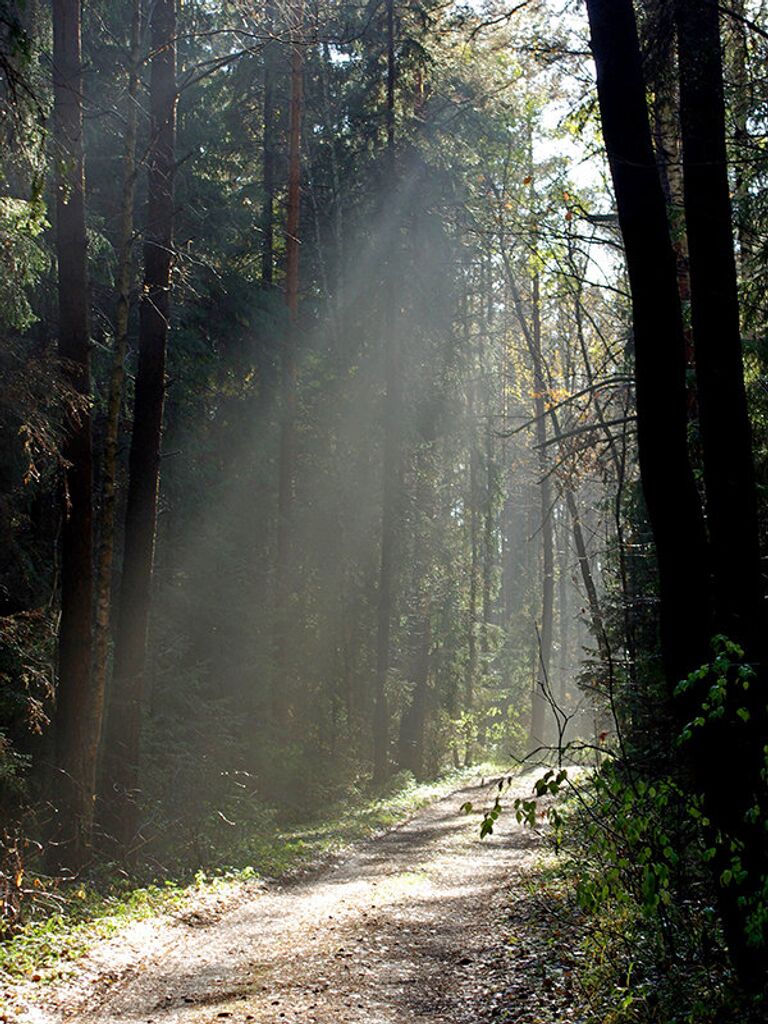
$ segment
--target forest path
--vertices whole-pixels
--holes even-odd
[[[398,828],[353,847],[331,867],[306,880],[279,887],[246,887],[233,906],[189,908],[181,918],[140,922],[93,949],[70,986],[38,993],[39,1004],[15,1019],[32,1024],[128,1024],[222,1024],[284,1024],[407,1024],[412,1021],[473,1024],[487,1015],[480,1010],[488,991],[487,963],[497,957],[501,937],[496,925],[506,912],[509,887],[534,863],[540,838],[516,824],[512,813],[502,818],[497,834],[480,842],[478,815],[461,812],[464,800],[482,806],[492,799],[492,788],[478,784],[456,791],[426,808]],[[521,779],[506,798],[530,792],[530,777]],[[524,1002],[527,984],[520,978],[519,994]]]

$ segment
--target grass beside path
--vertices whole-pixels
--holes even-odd
[[[110,877],[101,881],[80,881],[50,888],[49,881],[31,878],[28,885],[40,895],[27,906],[27,922],[9,938],[0,944],[0,1021],[2,1017],[2,988],[24,980],[40,982],[57,980],[70,974],[74,963],[99,940],[111,936],[131,922],[170,913],[181,913],[203,898],[232,895],[245,884],[261,879],[288,878],[307,870],[351,844],[402,823],[417,811],[481,775],[491,778],[505,771],[498,766],[484,764],[449,773],[434,782],[418,784],[411,778],[396,780],[385,795],[373,799],[362,795],[329,809],[327,815],[288,828],[254,836],[248,864],[197,872],[178,879],[142,885],[132,878]]]

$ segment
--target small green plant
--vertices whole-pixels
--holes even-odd
[[[696,731],[704,728],[708,725],[723,720],[735,695],[747,693],[755,680],[755,671],[751,665],[744,663],[745,652],[740,646],[721,634],[712,639],[713,660],[701,666],[678,684],[675,691],[676,697],[683,697],[703,691],[703,695],[698,712],[683,729],[678,741],[681,745],[691,741]],[[737,700],[733,709],[735,720],[746,725],[752,717],[749,709]]]
[[[568,769],[549,769],[533,783],[533,797],[516,797],[512,804],[517,823],[524,823],[534,828],[540,818],[545,818],[554,826],[556,833],[562,822],[557,807],[551,806],[541,809],[538,801],[547,796],[556,796],[560,794],[568,779]],[[501,799],[502,792],[513,784],[515,776],[509,775],[499,779],[496,785],[496,794],[492,807],[484,811],[480,829],[480,837],[485,838],[493,833],[496,824],[504,809]],[[468,814],[474,810],[472,802],[465,802],[461,809]]]

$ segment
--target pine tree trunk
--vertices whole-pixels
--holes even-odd
[[[286,276],[285,297],[288,313],[288,322],[281,353],[281,422],[278,481],[275,654],[272,700],[273,721],[278,728],[284,723],[290,699],[288,655],[291,629],[291,580],[292,566],[291,551],[296,451],[296,338],[298,327],[299,289],[299,265],[301,198],[301,129],[303,94],[303,57],[301,43],[303,0],[298,0],[292,11],[291,38],[291,87],[288,161],[289,165],[288,198],[286,225]]]
[[[92,830],[96,759],[100,727],[100,707],[91,688],[92,621],[92,445],[90,411],[86,405],[70,416],[62,455],[68,466],[65,479],[64,514],[61,548],[61,614],[59,634],[55,729],[56,733],[56,769],[55,792],[58,814],[50,860],[54,868],[78,869],[86,858]],[[56,243],[58,267],[59,327],[59,355],[65,360],[73,388],[87,399],[90,395],[90,350],[88,311],[83,134],[83,91],[80,0],[54,0],[53,11],[54,138],[57,164]]]
[[[751,432],[744,382],[737,279],[726,148],[726,133],[718,7],[714,4],[676,0],[686,224],[689,242],[692,316],[700,428],[709,533],[715,585],[716,628],[746,647],[748,658],[761,659],[765,645],[765,626]]]
[[[479,482],[477,440],[477,385],[475,379],[470,379],[467,390],[467,407],[469,456],[467,501],[469,525],[469,554],[470,558],[467,618],[467,659],[465,673],[465,684],[464,707],[467,712],[472,712],[475,706],[478,663],[477,635],[479,575]],[[465,283],[463,298],[463,338],[467,354],[472,353],[469,290],[469,279]],[[473,734],[469,734],[463,763],[472,764],[474,754]],[[478,371],[473,357],[470,366],[471,377],[475,378]]]
[[[758,240],[755,236],[750,188],[749,162],[752,158],[750,136],[749,121],[752,105],[750,94],[749,64],[749,51],[746,0],[732,0],[729,6],[733,14],[731,21],[731,43],[729,49],[731,75],[734,93],[733,108],[735,154],[734,185],[734,197],[741,278],[743,282],[749,278],[752,261],[755,257]]]
[[[423,607],[413,641],[411,677],[414,685],[410,703],[404,711],[401,719],[399,741],[399,755],[398,759],[400,768],[410,770],[417,779],[423,778],[424,768],[424,748],[428,703],[428,691],[431,649],[431,627],[427,596],[421,598]]]
[[[691,307],[707,518],[714,580],[715,630],[740,643],[748,660],[758,665],[758,679],[747,694],[733,694],[724,723],[711,728],[699,741],[700,774],[709,816],[715,824],[744,847],[742,860],[748,876],[721,899],[725,927],[734,960],[744,984],[759,988],[768,976],[764,955],[768,929],[763,928],[762,948],[747,943],[747,913],[732,902],[762,902],[762,882],[768,875],[768,842],[763,825],[752,820],[751,809],[765,802],[764,755],[767,722],[765,692],[768,676],[756,488],[752,452],[752,437],[744,383],[738,290],[726,146],[726,129],[719,10],[715,4],[676,0],[685,205],[690,257]],[[726,759],[740,784],[734,790],[716,769],[711,755],[714,748]],[[743,704],[751,714],[749,727],[737,727],[736,708]],[[727,865],[728,851],[723,849],[715,860]]]
[[[377,614],[377,631],[373,734],[373,783],[379,786],[389,774],[389,714],[386,687],[390,664],[391,626],[393,610],[396,563],[395,554],[402,471],[399,435],[399,420],[401,405],[401,392],[394,270],[396,253],[390,251],[386,258],[383,322],[386,393],[384,405],[384,441],[381,546]],[[396,76],[394,0],[387,0],[386,13],[387,27],[386,149],[387,184],[391,195],[397,200],[395,145],[395,80]]]
[[[133,430],[130,453],[123,568],[115,649],[115,661],[104,756],[106,823],[129,858],[135,852],[139,826],[138,788],[140,747],[159,488],[166,352],[170,313],[170,296],[173,244],[176,99],[176,0],[155,0],[151,18],[152,61],[150,86],[151,138],[148,159],[148,208],[144,252],[144,282],[140,304],[139,357],[135,388]]]
[[[97,565],[95,645],[94,658],[94,697],[103,712],[109,655],[112,578],[114,554],[119,431],[124,388],[125,364],[130,309],[131,273],[131,256],[133,243],[136,172],[136,157],[141,20],[141,1],[135,0],[131,20],[130,60],[123,167],[118,268],[116,275],[117,298],[115,320],[115,332],[105,431],[100,518],[100,532]]]
[[[493,580],[497,557],[495,542],[496,538],[496,516],[497,470],[494,447],[494,430],[490,402],[490,396],[486,396],[485,437],[485,493],[483,507],[483,538],[482,611],[481,650],[485,657],[490,653],[489,625],[492,625],[494,612],[493,603]]]
[[[633,306],[639,457],[646,503],[655,541],[659,574],[662,653],[670,691],[710,656],[709,640],[716,623],[704,522],[688,458],[684,336],[675,258],[669,235],[664,198],[652,149],[639,43],[631,0],[587,0],[603,129],[624,240]],[[726,601],[717,618],[750,634],[755,590],[748,457],[749,435],[740,392],[740,353],[732,324],[739,319],[733,291],[733,256],[723,151],[719,147],[722,107],[718,94],[719,42],[716,47],[717,7],[697,4],[678,12],[687,227],[690,250],[694,329],[703,443],[710,442],[705,483],[714,489],[708,496],[718,603]],[[710,732],[691,749],[693,768],[710,824],[707,841],[717,850],[712,864],[725,933],[741,982],[750,989],[764,985],[766,968],[764,948],[746,943],[744,895],[751,896],[765,874],[765,837],[752,836],[738,819],[751,796],[753,779],[727,736]],[[729,868],[731,853],[719,833],[747,842],[748,893],[740,885],[721,886],[720,874]],[[738,540],[715,536],[731,518],[723,506],[724,481],[736,481],[730,500],[739,512],[738,493],[745,498],[744,519],[734,525]],[[733,449],[718,451],[721,439],[713,437],[715,411],[712,388],[717,386],[726,415],[718,420]],[[718,333],[719,352],[703,316],[709,299],[701,290],[706,282],[721,305],[710,311]],[[741,594],[724,594],[724,580],[739,567],[746,576],[735,584]],[[722,565],[727,544],[738,545],[744,556],[731,568]],[[725,760],[733,769],[740,786],[728,785],[720,767]],[[723,458],[733,458],[734,467],[722,465]],[[677,710],[698,712],[695,705]]]
[[[559,659],[558,702],[561,708],[566,708],[569,679],[570,651],[570,588],[568,582],[569,553],[567,520],[561,509],[559,535],[558,584],[558,603],[559,651]]]
[[[262,151],[263,201],[261,220],[262,236],[262,286],[270,289],[273,283],[274,261],[274,204],[275,182],[275,156],[274,152],[275,116],[274,84],[275,80],[275,50],[276,44],[273,37],[275,30],[275,0],[267,0],[264,15],[264,26],[267,37],[263,53],[263,147]]]
[[[539,474],[538,492],[539,502],[539,524],[531,533],[541,532],[542,606],[541,627],[535,639],[531,718],[529,729],[529,745],[534,748],[545,743],[550,668],[553,636],[554,598],[554,548],[552,488],[546,451],[547,435],[547,411],[546,400],[547,386],[541,341],[540,278],[538,272],[534,273],[532,283],[531,318],[529,322],[511,262],[509,250],[502,237],[501,254],[505,270],[506,282],[518,324],[525,340],[533,370],[534,412]]]
[[[612,174],[632,296],[639,459],[646,504],[655,541],[659,573],[662,656],[670,688],[707,658],[711,618],[708,558],[703,518],[688,455],[688,431],[685,335],[678,291],[677,262],[670,237],[666,206],[652,144],[636,23],[631,0],[587,0],[603,132]]]
[[[542,606],[541,627],[538,638],[538,665],[533,697],[529,741],[532,748],[543,745],[547,738],[546,714],[549,703],[551,658],[553,637],[554,597],[554,542],[552,489],[546,450],[547,433],[546,424],[546,385],[541,345],[540,283],[538,272],[533,280],[532,326],[530,333],[534,386],[534,409],[536,421],[536,437],[538,453],[541,543],[542,547]]]

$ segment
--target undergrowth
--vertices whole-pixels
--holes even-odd
[[[559,910],[558,949],[548,954],[559,964],[567,963],[569,1006],[582,1024],[765,1024],[767,1007],[762,997],[743,993],[729,962],[716,905],[716,887],[708,866],[708,852],[701,833],[699,804],[673,776],[658,775],[653,781],[628,775],[619,761],[608,757],[600,767],[589,771],[549,771],[536,781],[531,799],[517,799],[511,807],[518,820],[531,827],[548,818],[552,853],[535,874],[536,902]],[[484,824],[492,829],[502,810],[502,787],[492,810],[485,814]]]
[[[510,807],[519,822],[535,827],[548,818],[548,833],[558,857],[551,879],[542,869],[539,886],[567,892],[571,910],[568,944],[581,953],[570,969],[579,984],[573,985],[575,1009],[582,1024],[764,1024],[768,1017],[768,993],[761,992],[762,976],[748,976],[739,957],[744,946],[764,957],[767,946],[768,881],[748,845],[762,843],[767,829],[765,792],[768,781],[768,747],[759,780],[734,772],[728,816],[704,787],[689,751],[695,740],[715,758],[723,730],[743,744],[749,743],[750,711],[743,705],[755,678],[741,647],[718,635],[712,639],[712,658],[677,686],[676,695],[686,698],[687,725],[671,719],[666,743],[654,746],[642,732],[617,729],[615,743],[586,747],[599,762],[590,769],[542,769],[529,798],[515,798]],[[504,808],[503,797],[510,780],[501,779],[493,806],[485,812],[480,835],[492,833]],[[741,934],[729,932],[736,951],[730,955],[721,920],[722,906],[739,908]],[[569,763],[568,746],[557,751],[561,763]]]

